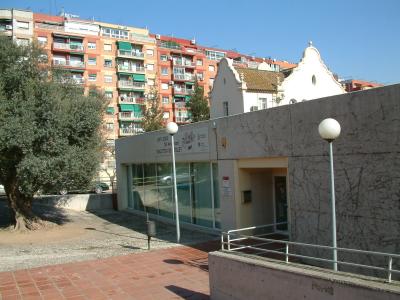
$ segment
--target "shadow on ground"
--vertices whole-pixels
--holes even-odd
[[[206,294],[194,291],[184,288],[174,285],[168,285],[170,286],[166,286],[165,288],[174,293],[183,299],[200,300],[204,300],[209,299],[211,298],[207,295]]]
[[[33,202],[32,212],[36,215],[42,219],[56,224],[61,225],[66,223],[70,221],[70,220],[66,213],[64,209],[52,206],[47,206],[37,205]],[[0,228],[5,228],[9,227],[12,223],[12,221],[6,197],[4,196],[0,196]]]

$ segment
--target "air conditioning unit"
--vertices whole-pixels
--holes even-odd
[[[156,34],[155,37],[158,41],[161,37],[160,34]]]
[[[8,30],[12,30],[12,25],[7,25],[4,27]]]
[[[171,85],[174,85],[174,81],[169,81],[170,86]]]
[[[191,42],[192,45],[195,45],[196,44],[196,40],[194,39],[192,39]]]
[[[250,109],[251,112],[256,111],[258,111],[258,106],[251,106]]]

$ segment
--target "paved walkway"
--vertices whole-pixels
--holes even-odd
[[[218,242],[211,242],[196,247],[182,246],[165,249],[95,260],[57,265],[0,273],[0,300],[12,299],[141,299],[209,299],[209,286],[207,253],[212,250],[216,250],[219,246]]]

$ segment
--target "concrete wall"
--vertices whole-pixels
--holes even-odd
[[[300,299],[333,299],[341,300],[346,299],[360,300],[369,299],[383,299],[392,300],[400,298],[400,289],[398,285],[385,283],[359,276],[348,276],[348,274],[341,274],[315,268],[306,268],[277,261],[259,260],[221,252],[211,252],[209,256],[210,292],[211,300],[225,300],[244,299],[248,300],[271,299],[295,300]]]
[[[58,196],[43,196],[35,198],[35,202],[39,204],[57,207],[79,211],[88,211],[106,209],[113,209],[112,194],[70,194],[72,195]]]

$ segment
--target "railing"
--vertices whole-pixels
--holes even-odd
[[[134,51],[122,50],[118,50],[118,55],[121,56],[126,56],[134,58],[144,59],[144,53],[142,52]]]
[[[61,60],[59,60],[53,59],[53,65],[56,66],[67,66],[83,68],[85,67],[85,63],[80,61]]]
[[[174,66],[192,67],[195,67],[195,63],[191,61],[184,61],[174,60],[173,63]]]
[[[120,103],[139,104],[145,104],[145,98],[141,97],[128,97],[120,96],[119,101],[120,99]]]
[[[144,132],[145,131],[141,128],[120,128],[120,135],[123,136],[130,135],[134,135],[139,134]]]
[[[72,78],[73,81],[77,84],[84,84],[84,78]]]
[[[142,119],[142,115],[141,114],[137,114],[133,112],[120,112],[119,115],[119,119],[122,120],[140,120]]]
[[[143,82],[138,82],[123,80],[119,80],[118,83],[119,88],[129,88],[144,89],[145,87],[145,83]]]
[[[142,66],[135,66],[137,67],[130,66],[118,65],[118,71],[122,72],[126,72],[141,73],[145,73],[145,68]]]
[[[195,80],[195,78],[194,74],[173,74],[174,80],[189,80],[187,81],[191,80],[191,81]]]
[[[64,26],[55,25],[42,23],[36,23],[35,26],[35,28],[48,29],[59,31],[64,31]]]
[[[230,230],[221,234],[221,249],[224,251],[237,252],[247,250],[254,251],[256,252],[249,255],[261,256],[259,255],[272,254],[283,256],[287,264],[290,258],[305,259],[312,261],[328,263],[346,266],[356,267],[365,269],[381,271],[388,275],[386,278],[389,283],[392,282],[392,274],[400,274],[400,270],[393,269],[393,259],[400,259],[400,255],[396,254],[345,248],[327,246],[303,243],[260,237],[276,233],[272,233],[257,235],[247,235],[241,234],[241,232],[259,229],[268,227],[275,228],[279,225],[285,224],[287,223],[278,223],[259,226],[249,227],[240,229]],[[324,250],[332,251],[336,249],[338,253],[348,253],[360,255],[367,255],[371,257],[380,257],[385,259],[387,263],[386,267],[377,266],[358,263],[341,260],[335,260],[307,255],[297,254],[289,250],[293,248],[301,248],[301,247],[309,249]],[[275,249],[270,249],[262,248],[270,244],[282,245],[282,247]],[[255,241],[255,244],[250,244],[249,241]],[[240,241],[244,242],[246,243],[240,243]]]
[[[175,88],[174,86],[174,93],[177,94],[188,95],[193,94],[194,91],[192,89],[180,88]]]
[[[54,42],[53,44],[53,48],[56,49],[69,50],[82,51],[84,50],[84,46],[82,45],[74,44],[62,43],[58,42]]]

